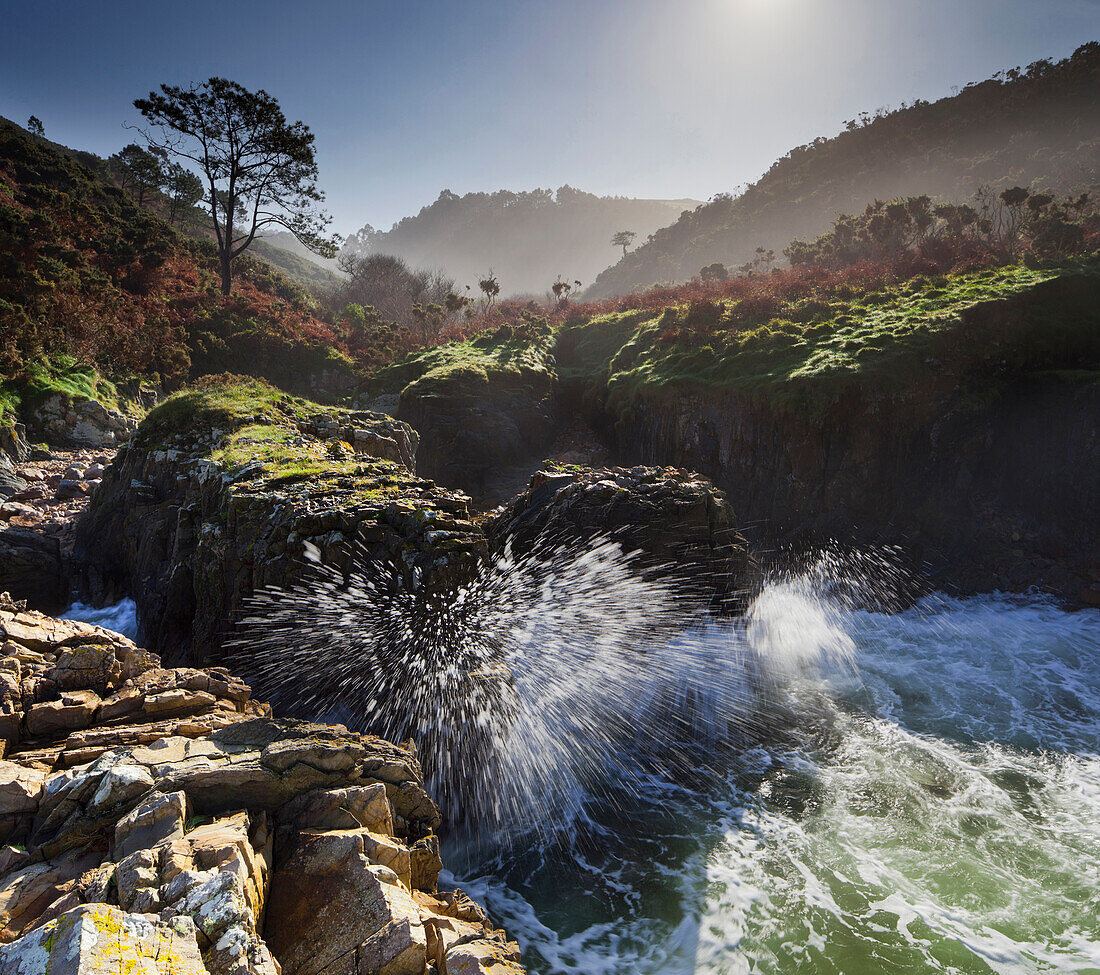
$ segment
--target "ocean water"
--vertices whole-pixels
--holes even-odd
[[[543,574],[510,562],[494,567],[466,599],[486,608],[466,613],[446,643],[462,647],[449,670],[468,671],[485,633],[500,637],[510,675],[503,718],[498,695],[475,708],[445,708],[437,719],[463,723],[440,747],[445,753],[473,729],[496,750],[476,788],[499,791],[471,807],[499,813],[488,826],[454,829],[445,841],[443,883],[462,886],[520,943],[531,973],[585,975],[672,973],[1100,973],[1100,610],[1067,613],[1043,598],[990,595],[958,600],[934,594],[901,613],[858,609],[834,568],[768,584],[740,624],[704,623],[671,607],[675,594],[636,583],[623,556],[602,544],[584,552],[566,552]],[[299,662],[318,648],[312,636],[377,625],[369,591],[329,592],[323,600],[309,587],[280,601],[292,619],[264,618],[281,661]],[[136,608],[127,600],[102,610],[76,604],[65,615],[137,636]],[[354,641],[333,641],[350,672],[363,673]],[[386,603],[386,633],[411,626],[409,612]]]
[[[554,828],[449,837],[444,858],[453,872],[443,876],[485,903],[494,921],[519,941],[532,973],[737,973],[1100,972],[1100,611],[1065,612],[1043,599],[993,595],[964,599],[930,596],[902,613],[886,614],[853,608],[811,579],[775,583],[764,590],[745,626],[699,630],[680,637],[760,662],[770,708],[787,716],[775,733],[743,748],[698,747],[695,766],[675,771],[623,743],[607,756],[605,776],[562,797]]]
[[[106,607],[96,608],[81,602],[74,602],[61,614],[61,618],[91,623],[121,634],[134,641],[138,640],[139,626],[136,604],[133,599],[125,598],[119,602]]]

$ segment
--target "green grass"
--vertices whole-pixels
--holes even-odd
[[[490,383],[515,386],[552,379],[555,373],[552,352],[552,332],[547,325],[523,323],[514,329],[508,326],[463,342],[454,342],[424,350],[379,371],[367,387],[375,395],[386,393],[404,393],[415,396],[439,395],[456,396],[474,395],[487,389]]]
[[[361,502],[399,496],[410,475],[393,461],[355,456],[349,445],[318,440],[301,434],[300,423],[320,414],[335,418],[346,411],[294,397],[261,380],[243,376],[221,375],[203,378],[192,387],[172,395],[148,414],[135,436],[135,444],[146,449],[169,448],[185,449],[194,456],[207,457],[232,477],[244,475],[234,491],[241,494],[254,494],[305,481],[313,491],[341,490]]]
[[[918,278],[884,290],[859,294],[835,293],[783,304],[763,322],[733,304],[702,311],[680,306],[641,316],[636,312],[605,316],[560,331],[562,375],[607,383],[611,406],[626,409],[638,396],[686,390],[734,390],[783,398],[828,395],[847,382],[881,383],[897,387],[920,381],[929,371],[929,360],[943,359],[953,366],[995,356],[1027,369],[1097,368],[1100,333],[1096,299],[1100,294],[1100,264],[1094,261],[1042,268],[1010,266],[929,279]],[[1065,298],[1043,286],[1058,279],[1068,288]]]
[[[323,407],[282,392],[265,381],[243,376],[220,375],[203,378],[191,387],[172,395],[152,410],[138,429],[137,441],[144,446],[162,443],[178,435],[198,436],[216,429],[232,432],[258,421],[274,429],[295,429],[290,420],[323,411]]]
[[[120,398],[116,384],[105,378],[92,366],[78,362],[70,356],[60,354],[52,356],[45,356],[25,364],[18,377],[0,377],[0,422],[11,423],[20,415],[31,412],[51,396],[58,395],[70,401],[93,399],[112,409],[125,410],[126,404]]]

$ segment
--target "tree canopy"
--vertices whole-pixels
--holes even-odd
[[[216,77],[188,87],[166,85],[133,103],[150,125],[139,129],[153,152],[171,155],[198,169],[204,182],[202,202],[209,211],[219,251],[223,293],[229,294],[232,284],[232,261],[252,244],[261,228],[276,226],[288,231],[314,253],[331,258],[335,253],[337,240],[325,234],[331,218],[319,208],[324,198],[316,183],[318,173],[312,132],[301,120],[289,124],[277,100],[262,89],[252,93],[234,81]]]

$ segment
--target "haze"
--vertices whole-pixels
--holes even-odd
[[[278,3],[96,4],[61,2],[7,4],[0,48],[0,114],[19,120],[37,114],[51,139],[107,156],[132,139],[122,122],[136,120],[131,101],[162,82],[185,83],[219,73],[275,94],[291,119],[302,118],[316,133],[322,183],[338,231],[347,235],[367,222],[384,229],[450,189],[457,193],[571,185],[596,194],[705,199],[756,178],[791,147],[838,130],[861,111],[922,97],[933,99],[1011,65],[1066,55],[1095,30],[1100,12],[1097,0],[926,0],[893,4],[873,0],[631,0],[487,3]]]

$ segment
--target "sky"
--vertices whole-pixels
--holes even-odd
[[[0,0],[0,114],[23,124],[34,113],[54,141],[107,156],[135,138],[123,125],[140,121],[132,102],[163,83],[186,84],[218,74],[273,94],[291,120],[303,120],[315,133],[321,185],[337,231],[346,235],[368,223],[382,230],[433,201],[444,187],[457,193],[570,185],[590,192],[652,198],[709,198],[754,180],[790,148],[837,132],[861,111],[950,95],[952,88],[1043,57],[1064,58],[1082,43],[1100,38],[1100,0],[444,0],[178,1],[142,0]]]

